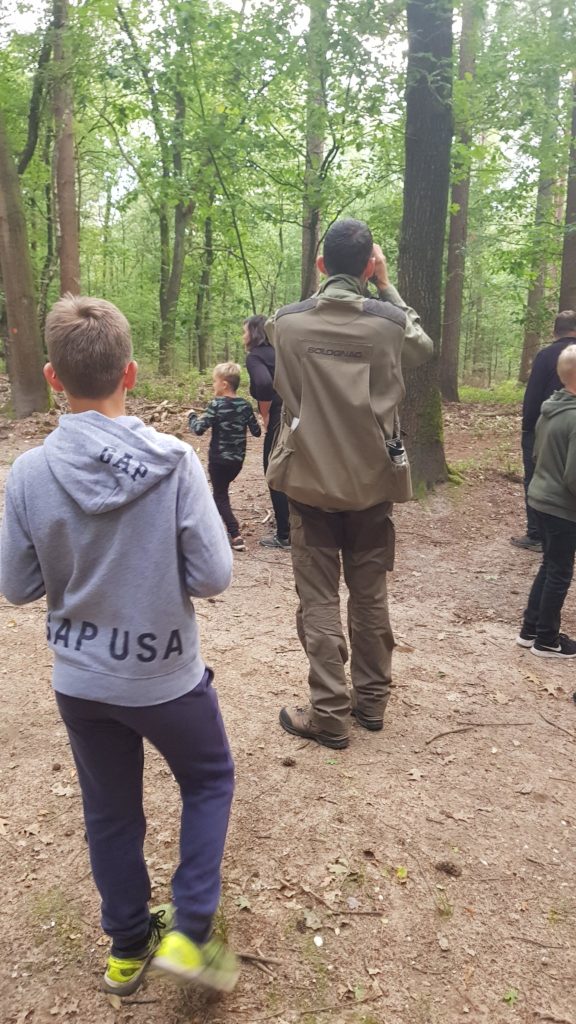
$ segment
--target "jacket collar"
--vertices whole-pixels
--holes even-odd
[[[365,282],[359,278],[349,275],[339,274],[327,278],[320,286],[316,294],[320,295],[325,293],[329,296],[339,297],[356,296],[365,296]]]

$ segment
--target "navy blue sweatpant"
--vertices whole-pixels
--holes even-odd
[[[220,895],[220,871],[234,786],[233,763],[209,669],[198,686],[180,698],[154,706],[123,707],[56,694],[59,710],[67,729],[81,787],[92,872],[101,898],[102,928],[112,939],[115,954],[146,940],[150,924],[148,902],[152,891],[143,852],[146,824],[143,808],[143,737],[163,755],[180,788],[182,800],[180,861],[172,880],[173,899],[176,909],[176,927],[198,943],[207,940]]]

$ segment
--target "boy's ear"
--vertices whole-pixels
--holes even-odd
[[[55,372],[52,364],[49,362],[44,365],[43,374],[50,387],[55,391],[61,393],[65,391],[64,386]]]
[[[132,359],[125,368],[123,380],[123,387],[127,390],[133,389],[136,383],[138,370],[138,363]]]

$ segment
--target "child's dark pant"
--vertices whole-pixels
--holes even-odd
[[[231,538],[238,537],[240,532],[238,522],[232,511],[229,494],[230,485],[240,472],[243,465],[243,461],[232,461],[223,463],[210,462],[208,469],[213,491],[214,500],[223,521]]]
[[[233,792],[233,763],[212,680],[212,674],[208,669],[198,687],[178,699],[154,706],[123,707],[56,694],[59,710],[67,729],[79,777],[93,876],[101,897],[102,927],[112,939],[115,953],[147,939],[150,922],[148,905],[151,889],[143,851],[146,823],[143,808],[143,738],[148,740],[165,759],[180,788],[182,803],[180,842],[180,862],[171,881],[178,928],[197,943],[207,940],[220,895],[220,870]]]
[[[524,625],[536,632],[538,641],[546,645],[556,645],[561,622],[561,614],[565,599],[573,577],[576,546],[576,522],[534,511],[537,518],[543,545],[543,560],[531,589],[524,617]]]

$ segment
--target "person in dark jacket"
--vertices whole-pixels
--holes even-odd
[[[563,387],[544,403],[537,425],[535,444],[536,464],[528,495],[528,502],[536,516],[543,545],[543,560],[531,589],[517,643],[536,656],[563,660],[576,659],[576,641],[560,632],[562,608],[573,577],[576,548],[576,344],[564,348],[558,359],[558,374]]]
[[[246,351],[246,366],[250,379],[250,394],[257,401],[266,431],[263,450],[264,472],[266,472],[275,436],[279,427],[282,403],[273,386],[275,367],[275,351],[268,341],[264,327],[266,320],[265,315],[253,315],[244,321],[243,340]],[[261,546],[284,549],[290,549],[290,531],[288,502],[286,496],[277,490],[269,489],[276,520],[276,532],[260,541]]]
[[[216,365],[213,372],[213,385],[215,397],[200,416],[194,411],[189,412],[188,423],[190,431],[199,437],[211,428],[212,432],[209,449],[208,470],[216,505],[228,532],[232,548],[236,551],[246,551],[246,545],[240,533],[239,523],[231,508],[229,493],[229,488],[242,469],[246,452],[247,428],[254,437],[261,437],[261,430],[250,403],[237,395],[241,370],[239,364],[228,362]]]
[[[534,452],[535,430],[543,402],[562,387],[557,371],[557,364],[560,353],[569,345],[573,344],[576,337],[576,310],[566,310],[557,315],[554,325],[554,341],[536,354],[524,396],[522,422],[522,450],[524,470],[524,484],[526,499],[526,509],[527,527],[525,536],[511,538],[511,543],[516,547],[537,551],[542,551],[542,540],[537,517],[527,500],[528,489],[534,472]]]

